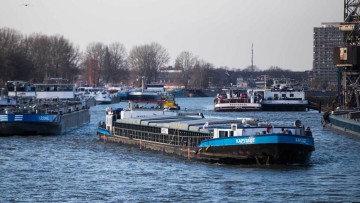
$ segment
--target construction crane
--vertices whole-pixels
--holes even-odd
[[[359,100],[360,92],[360,0],[344,0],[344,22],[340,24],[339,29],[344,32],[344,46],[334,48],[333,60],[335,64],[338,68],[338,82],[339,104],[342,109],[360,109],[360,98]]]

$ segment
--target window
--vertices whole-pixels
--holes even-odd
[[[219,131],[219,135],[220,139],[222,137],[228,137],[228,132],[226,131]]]

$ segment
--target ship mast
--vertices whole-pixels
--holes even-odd
[[[253,44],[252,42],[251,55],[251,70],[253,71],[254,70],[253,59]]]

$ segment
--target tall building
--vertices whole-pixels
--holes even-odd
[[[315,27],[313,35],[314,40],[313,49],[313,69],[314,77],[315,81],[322,83],[326,83],[332,85],[337,85],[338,76],[337,75],[337,68],[333,62],[333,48],[340,46],[344,44],[344,37],[343,32],[339,30],[340,23],[322,23],[321,27]]]

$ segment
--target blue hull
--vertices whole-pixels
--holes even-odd
[[[90,122],[90,114],[88,109],[82,109],[73,112],[60,115],[54,114],[0,114],[0,136],[25,135],[59,135],[67,131],[71,130],[84,124]]]
[[[201,142],[199,147],[218,146],[222,147],[227,146],[241,146],[245,145],[268,144],[294,144],[301,145],[310,146],[314,147],[314,141],[312,137],[308,136],[300,136],[284,134],[265,134],[267,135],[255,136],[242,136],[228,137],[213,139],[206,140]]]
[[[23,135],[53,135],[61,133],[61,124],[60,126],[61,119],[61,115],[41,114],[0,114],[0,136]]]
[[[313,137],[307,136],[301,136],[277,134],[267,134],[269,135],[253,136],[227,137],[225,138],[212,139],[201,142],[197,154],[203,157],[203,159],[209,162],[213,162],[233,164],[246,163],[269,164],[305,164],[309,163],[312,152],[315,150]]]

